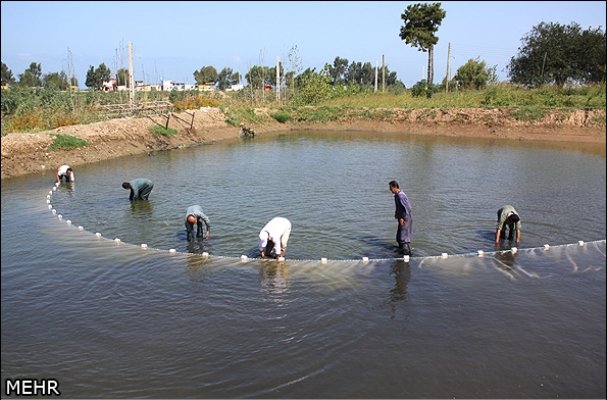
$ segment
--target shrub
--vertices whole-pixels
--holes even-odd
[[[281,123],[283,123],[290,120],[291,119],[291,115],[287,112],[283,111],[279,111],[271,115],[275,120]]]
[[[411,93],[413,97],[417,97],[424,96],[430,99],[434,93],[438,91],[438,88],[434,85],[429,85],[425,79],[416,83],[411,89]]]
[[[256,115],[255,111],[253,108],[246,106],[236,106],[232,107],[226,107],[222,109],[222,110],[226,116],[226,122],[233,126],[239,126],[243,122],[260,122],[268,118],[261,115]]]
[[[174,101],[174,104],[176,111],[181,111],[190,109],[197,109],[203,107],[218,107],[222,104],[219,100],[206,97],[198,95],[190,95]]]
[[[316,74],[312,74],[304,78],[302,83],[295,95],[293,100],[293,104],[298,106],[305,105],[315,105],[331,97],[332,87],[329,85],[327,77]]]
[[[40,113],[36,112],[29,112],[25,114],[16,115],[6,119],[6,122],[3,121],[3,133],[14,132],[19,132],[39,130],[45,126],[45,122]]]
[[[55,116],[54,127],[59,127],[79,124],[80,122],[74,115],[70,114],[59,114]]]

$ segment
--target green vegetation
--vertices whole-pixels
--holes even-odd
[[[256,114],[254,108],[250,107],[245,103],[237,101],[227,105],[227,104],[221,107],[222,110],[226,116],[226,122],[231,125],[238,126],[242,123],[247,122],[260,123],[268,120],[268,116],[261,114]]]
[[[149,128],[150,132],[161,135],[167,137],[171,137],[177,134],[177,130],[176,130],[172,128],[166,128],[162,126],[158,125],[154,125]]]
[[[512,116],[520,120],[534,120],[550,111],[561,110],[565,112],[589,109],[603,109],[607,106],[605,84],[581,86],[545,86],[535,89],[509,84],[492,84],[480,89],[459,90],[450,88],[448,94],[442,85],[426,85],[424,80],[410,90],[394,91],[385,93],[362,90],[358,87],[331,86],[327,78],[311,75],[294,94],[288,93],[287,99],[277,100],[274,93],[266,92],[263,98],[247,88],[238,92],[228,92],[220,98],[208,93],[190,92],[160,92],[138,93],[138,101],[169,99],[173,102],[176,111],[196,109],[202,107],[220,107],[226,116],[226,122],[234,126],[244,123],[260,124],[273,119],[282,123],[289,121],[325,122],[348,118],[384,119],[386,112],[381,110],[398,108],[406,109],[493,108],[507,109]],[[75,92],[15,87],[3,91],[1,99],[2,123],[2,135],[12,132],[32,132],[52,129],[63,126],[96,122],[110,118],[102,105],[128,102],[128,94],[123,92]],[[431,91],[430,97],[426,91]]]
[[[52,144],[48,146],[50,150],[66,149],[71,149],[83,147],[88,144],[86,140],[79,138],[73,136],[60,134],[52,135],[54,140]]]
[[[291,114],[285,111],[279,111],[271,115],[275,120],[281,123],[284,123],[290,120],[291,118]]]

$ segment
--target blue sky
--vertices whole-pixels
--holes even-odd
[[[193,72],[209,64],[219,70],[226,66],[245,74],[252,65],[274,65],[277,55],[290,70],[288,55],[295,46],[303,68],[314,67],[318,70],[338,56],[352,61],[371,62],[374,66],[384,54],[386,65],[409,87],[424,77],[428,54],[403,43],[398,36],[402,22],[400,16],[407,6],[418,2],[365,1],[345,2],[316,1],[254,2],[78,2],[1,1],[1,58],[17,78],[33,62],[41,63],[43,73],[69,71],[70,52],[74,72],[83,88],[88,67],[104,63],[113,71],[128,66],[127,43],[133,42],[135,78],[153,83],[163,79],[194,83]],[[440,82],[446,73],[447,47],[451,43],[451,75],[469,59],[481,58],[489,66],[496,65],[499,80],[507,80],[506,67],[511,57],[516,55],[522,39],[540,21],[567,24],[575,22],[586,28],[606,27],[606,3],[602,1],[522,2],[498,1],[492,2],[442,1],[446,16],[437,33],[439,41],[435,48],[435,82]]]

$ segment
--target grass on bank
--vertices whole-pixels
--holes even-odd
[[[165,137],[171,137],[177,134],[177,130],[172,128],[166,128],[162,126],[158,125],[154,125],[149,128],[149,131],[152,133],[161,135]]]
[[[52,135],[53,139],[53,143],[49,147],[50,150],[56,150],[61,149],[66,150],[78,148],[87,146],[89,144],[86,140],[69,135],[59,134],[55,134],[57,135]]]

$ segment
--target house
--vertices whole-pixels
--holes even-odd
[[[111,79],[108,81],[104,81],[102,84],[102,90],[105,92],[116,91],[117,86],[117,82],[116,79]]]
[[[244,87],[244,85],[240,84],[234,84],[224,90],[226,91],[239,91],[243,89]]]
[[[216,83],[205,83],[207,84],[202,84],[198,85],[198,90],[201,91],[215,91],[216,89]]]

